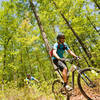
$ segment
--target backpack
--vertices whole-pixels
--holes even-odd
[[[53,50],[55,49],[52,48],[49,53],[50,57],[53,57]],[[66,47],[63,43],[63,50],[67,49],[66,48]],[[61,48],[60,47],[59,42],[58,45],[57,49]]]
[[[53,57],[53,49],[54,51],[53,47],[49,53],[50,57]]]

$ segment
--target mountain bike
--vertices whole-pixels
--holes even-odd
[[[72,66],[69,70],[67,75],[69,76],[69,75],[72,71],[72,78],[71,76],[72,80],[71,85],[73,89],[71,90],[72,92],[74,89],[74,77],[75,71],[76,71],[78,75],[77,78],[77,83],[80,91],[87,100],[100,100],[100,69],[90,67],[83,69],[81,69],[80,65],[79,67],[79,63],[77,66],[72,63],[77,60],[73,58],[71,59],[65,59],[65,61],[69,62],[73,65]],[[70,92],[69,90],[68,92],[65,88],[64,90],[64,82],[58,79],[54,81],[52,85],[52,92],[56,95],[60,93],[65,95],[66,94]],[[62,75],[58,67],[56,70],[59,74],[61,77],[62,79]],[[59,62],[61,64],[63,64],[60,60]],[[77,62],[78,64],[78,59]],[[66,65],[62,65],[64,66]]]

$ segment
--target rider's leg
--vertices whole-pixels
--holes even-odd
[[[72,86],[71,88],[68,84],[68,78],[67,74],[68,70],[67,67],[65,67],[62,72],[64,83],[64,87],[68,90],[72,90]]]
[[[66,86],[68,82],[67,73],[68,72],[67,67],[65,67],[62,72],[63,79],[64,81],[64,85]]]

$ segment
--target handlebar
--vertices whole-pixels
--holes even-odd
[[[81,58],[63,58],[62,57],[63,61],[73,63],[73,61],[77,61]]]

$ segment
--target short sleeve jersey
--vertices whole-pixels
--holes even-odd
[[[31,76],[31,80],[35,80],[34,77]]]
[[[31,76],[31,79],[26,78],[26,81],[33,80],[35,80],[34,77]]]
[[[57,53],[60,58],[63,58],[64,51],[67,50],[69,50],[69,48],[67,44],[66,43],[62,44],[55,43],[53,49],[58,51],[57,52]],[[53,60],[57,58],[53,57],[52,57]],[[59,49],[58,47],[59,44]],[[65,46],[65,49],[64,48]]]

